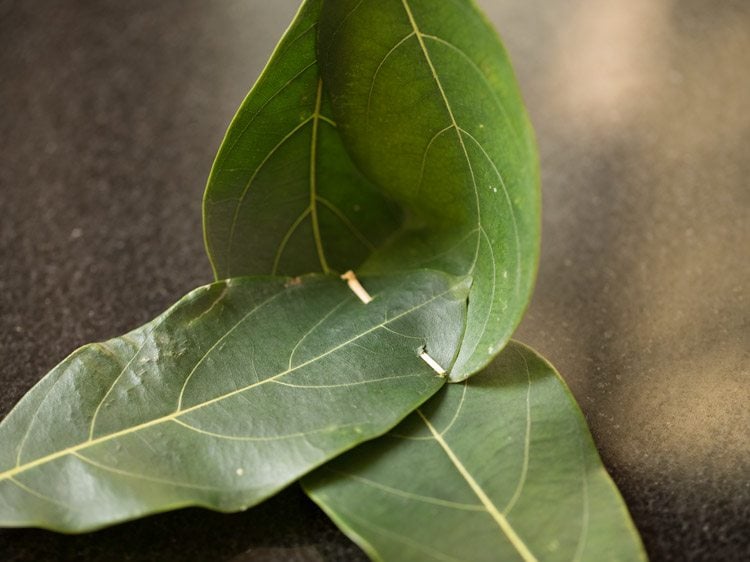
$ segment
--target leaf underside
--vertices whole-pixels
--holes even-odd
[[[581,413],[561,378],[546,361],[526,347],[512,341],[488,368],[462,385],[448,385],[386,436],[363,445],[329,463],[302,480],[307,493],[334,519],[342,530],[376,560],[423,561],[427,560],[460,561],[532,560],[645,561],[643,549],[620,496],[601,463]]]
[[[401,219],[398,209],[381,195],[354,165],[347,154],[332,115],[329,101],[320,79],[315,48],[321,0],[306,1],[272,56],[265,70],[239,109],[228,130],[210,174],[204,200],[204,232],[207,250],[217,279],[246,275],[278,274],[293,275],[315,272],[343,271],[355,268],[398,227]]]
[[[76,533],[150,513],[191,505],[236,512],[262,500],[325,461],[363,441],[384,433],[442,386],[444,381],[417,356],[425,347],[441,364],[451,364],[465,319],[466,280],[424,270],[396,277],[363,279],[375,298],[368,306],[359,301],[342,280],[321,275],[298,278],[248,278],[216,283],[193,291],[160,317],[123,337],[80,348],[49,373],[0,424],[0,523],[5,526],[36,526]]]

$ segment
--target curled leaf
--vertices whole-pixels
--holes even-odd
[[[377,250],[362,271],[395,271],[423,266],[475,277],[470,299],[467,329],[451,379],[459,382],[482,368],[502,349],[519,322],[531,295],[539,251],[540,226],[538,161],[534,139],[509,60],[494,30],[470,0],[385,0],[374,2],[342,0],[323,3],[318,50],[324,84],[331,94],[333,113],[346,147],[363,173],[405,210],[407,221],[398,235]]]

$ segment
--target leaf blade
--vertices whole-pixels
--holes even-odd
[[[217,280],[240,275],[277,274],[299,275],[309,272],[354,269],[396,228],[400,220],[398,211],[381,196],[352,163],[343,146],[320,81],[315,46],[321,0],[306,0],[278,45],[268,64],[233,118],[210,173],[204,197],[204,235],[207,251]]]
[[[422,344],[447,365],[457,349],[456,331],[462,321],[467,282],[426,271],[396,279],[372,278],[365,280],[376,298],[365,307],[339,279],[315,276],[297,280],[267,278],[230,280],[198,289],[154,321],[122,338],[84,347],[62,362],[0,424],[0,521],[7,526],[31,525],[76,532],[175,507],[196,505],[234,512],[259,502],[319,464],[359,442],[382,433],[438,389],[443,383],[417,356]]]
[[[483,373],[461,385],[449,385],[383,438],[366,444],[320,468],[302,481],[307,492],[356,543],[363,545],[374,560],[494,560],[498,559],[547,560],[646,560],[642,547],[623,503],[599,459],[580,411],[554,368],[525,346],[512,342]]]
[[[480,369],[500,350],[515,329],[530,298],[539,252],[539,176],[533,134],[505,51],[493,31],[472,3],[458,0],[436,4],[419,0],[391,0],[375,3],[350,0],[323,4],[318,50],[324,82],[331,93],[334,114],[351,156],[367,177],[407,210],[407,222],[399,234],[367,260],[362,271],[390,271],[413,267],[432,267],[456,274],[469,274],[474,277],[465,342],[450,378],[459,382]]]

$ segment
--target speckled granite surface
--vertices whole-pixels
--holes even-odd
[[[750,201],[750,75],[746,71],[750,49],[750,4],[742,0],[708,3],[695,0],[485,0],[481,2],[502,33],[514,61],[540,141],[544,188],[544,245],[536,297],[517,336],[545,354],[563,373],[586,413],[604,460],[623,492],[653,560],[745,560],[750,558],[750,412],[747,255]],[[192,287],[211,280],[200,233],[200,200],[206,175],[226,126],[296,7],[296,0],[68,1],[0,0],[0,360],[0,415],[4,415],[40,376],[78,345],[119,334],[153,317]],[[35,530],[0,530],[0,560],[126,560],[349,561],[365,559],[295,487],[263,505],[237,516],[190,510],[158,516],[86,536],[68,537]]]

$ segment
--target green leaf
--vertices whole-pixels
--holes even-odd
[[[463,385],[450,384],[385,437],[366,444],[328,464],[302,480],[307,492],[349,536],[375,560],[422,561],[429,560],[481,562],[485,560],[636,561],[646,560],[640,541],[618,492],[601,463],[581,412],[558,373],[534,351],[512,341],[487,369]]]
[[[309,0],[304,3],[255,86],[240,107],[227,132],[211,171],[204,199],[204,233],[207,250],[217,278],[263,274],[298,274],[320,271],[355,269],[400,223],[398,211],[384,199],[354,166],[344,148],[319,77],[315,45],[321,0]]]
[[[463,380],[486,365],[510,338],[530,298],[539,251],[539,216],[538,163],[533,135],[507,55],[493,29],[470,0],[382,0],[376,1],[342,0],[323,3],[318,47],[323,81],[331,95],[333,113],[346,147],[363,173],[406,211],[407,221],[402,231],[372,257],[360,271],[379,272],[426,266],[456,274],[471,274],[475,281],[470,294],[467,330],[451,380]]]
[[[467,281],[424,270],[404,275],[362,280],[375,299],[364,306],[341,279],[327,277],[234,279],[196,289],[157,319],[122,337],[80,348],[50,372],[0,424],[0,524],[7,526],[38,526],[74,533],[155,512],[196,504],[222,511],[238,511],[261,501],[311,469],[360,442],[386,432],[444,384],[418,356],[424,347],[444,366],[452,362],[465,319]]]

